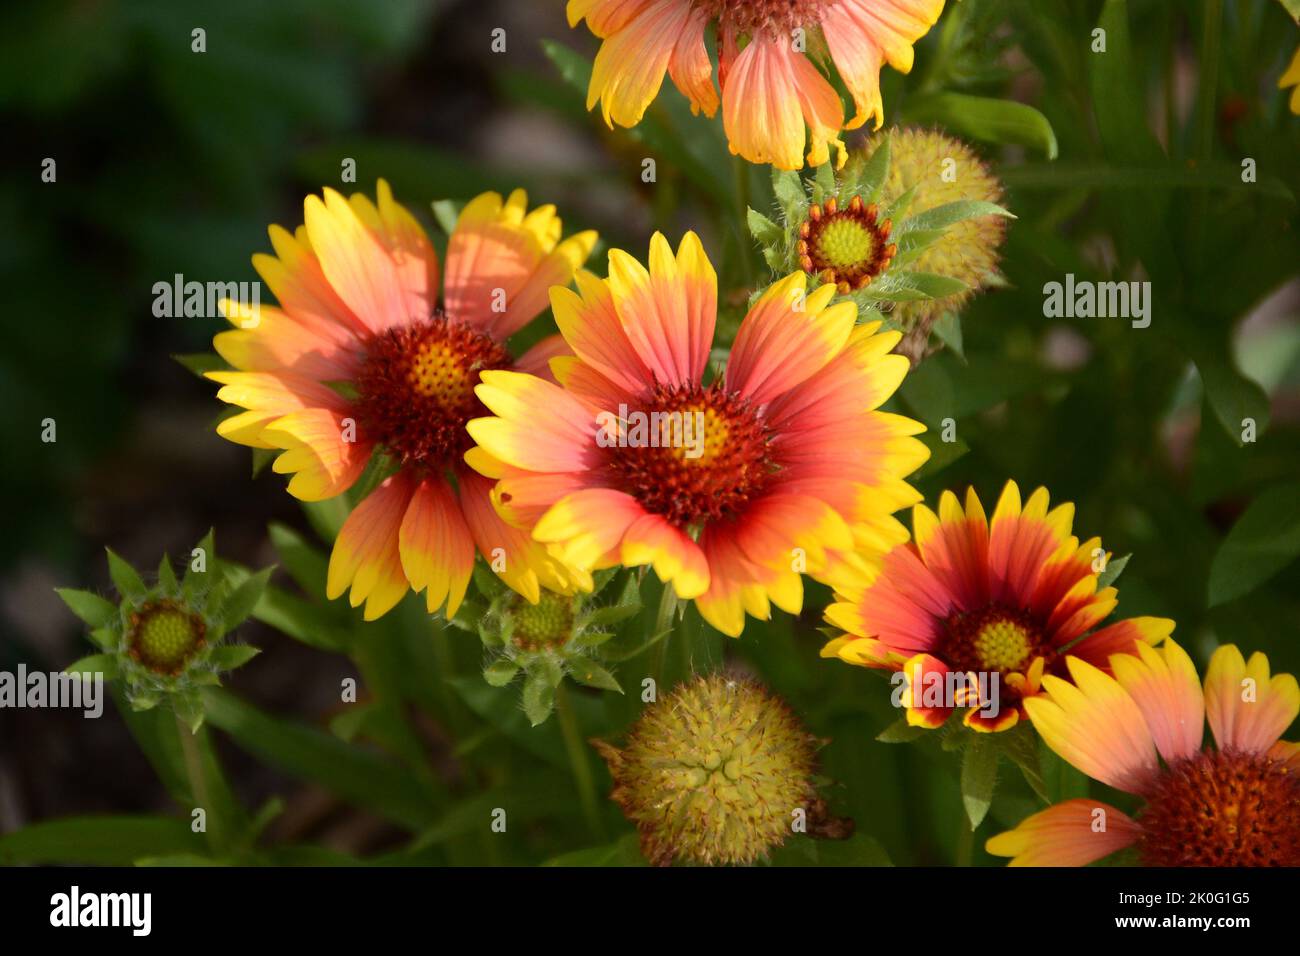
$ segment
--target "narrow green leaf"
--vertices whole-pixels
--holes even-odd
[[[534,727],[545,722],[552,712],[554,707],[555,686],[542,673],[534,672],[528,676],[523,689],[522,701],[525,714]]]
[[[167,590],[173,591],[178,588],[178,582],[176,578],[175,571],[169,555],[164,554],[160,561],[158,568],[158,580],[160,585]]]
[[[519,666],[510,661],[503,658],[494,662],[484,669],[483,675],[488,684],[494,687],[503,687],[510,683],[518,673]]]
[[[548,867],[645,867],[649,865],[640,849],[640,842],[638,833],[632,832],[623,835],[614,842],[600,846],[566,853],[547,860],[541,865]]]
[[[455,230],[463,204],[450,200],[438,200],[431,204],[434,218],[445,235],[450,236]]]
[[[922,737],[926,732],[926,728],[910,725],[905,718],[901,718],[877,735],[876,740],[885,743],[907,743]]]
[[[1287,483],[1269,488],[1252,502],[1229,532],[1216,553],[1211,566],[1208,592],[1209,606],[1214,607],[1243,596],[1263,584],[1300,556],[1300,483]]]
[[[1132,555],[1129,554],[1119,558],[1112,558],[1107,562],[1103,571],[1098,575],[1097,590],[1109,587],[1117,580],[1124,570]]]
[[[56,592],[78,618],[92,627],[98,628],[110,623],[118,617],[118,606],[94,593],[87,591],[68,588],[55,588]]]
[[[891,160],[892,133],[887,133],[865,164],[858,178],[858,187],[868,203],[877,201],[888,174]]]
[[[780,227],[767,217],[752,208],[747,208],[747,221],[750,233],[758,242],[766,246],[770,246],[782,241],[784,233]]]
[[[214,531],[210,529],[185,558],[186,570],[183,581],[184,592],[188,597],[207,592],[211,586],[216,569]],[[200,572],[199,567],[204,568]]]
[[[324,600],[327,576],[328,560],[326,554],[309,542],[295,530],[280,522],[273,522],[268,527],[268,534],[281,564],[298,585],[315,599]]]
[[[779,170],[774,167],[772,171],[772,185],[774,194],[787,220],[792,221],[797,217],[799,209],[807,200],[802,181],[797,172],[785,170]]]
[[[209,661],[219,669],[223,671],[233,670],[249,662],[261,652],[259,648],[245,644],[228,644],[213,649],[209,655]]]
[[[899,232],[904,234],[916,230],[941,230],[968,219],[990,215],[1013,219],[1017,218],[1002,206],[994,203],[978,200],[961,200],[935,206],[908,218],[899,226]]]
[[[835,196],[837,190],[833,165],[829,161],[815,169],[813,198],[815,202],[822,202],[831,197]]]
[[[974,738],[964,750],[961,771],[961,790],[963,803],[972,830],[976,829],[984,819],[992,802],[997,776],[997,745],[985,734],[975,734]]]
[[[229,368],[228,363],[217,354],[206,353],[172,354],[173,359],[198,377],[204,378],[207,372],[222,370]]]
[[[115,679],[118,675],[118,665],[116,656],[111,654],[97,654],[84,657],[66,667],[63,672],[70,674],[80,674],[93,675],[97,673],[102,674],[105,680]]]
[[[238,586],[223,602],[220,613],[223,633],[228,633],[249,617],[261,599],[265,591],[271,574],[274,568],[266,568],[251,575]]]
[[[186,821],[161,817],[135,816],[90,816],[68,818],[35,824],[0,837],[0,865],[22,865],[77,864],[119,866],[130,865],[140,858],[174,854],[201,854],[206,850],[202,835],[193,833]]]
[[[422,785],[416,775],[370,751],[351,746],[322,731],[269,716],[225,690],[211,689],[203,693],[209,723],[227,733],[244,749],[282,771],[318,783],[344,799],[361,806],[416,832],[431,825],[439,799]]]
[[[1043,114],[1031,106],[1013,101],[953,93],[939,93],[909,99],[902,112],[908,123],[937,124],[956,134],[990,143],[1023,145],[1040,151],[1051,161],[1058,156],[1058,143],[1052,126]]]
[[[623,693],[621,686],[615,677],[605,668],[591,660],[583,658],[570,662],[569,675],[578,683],[595,688]]]
[[[126,561],[110,549],[106,549],[107,553],[110,575],[117,589],[123,597],[134,600],[141,598],[147,593],[145,586],[138,572]]]

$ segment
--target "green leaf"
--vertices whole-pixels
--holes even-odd
[[[569,85],[585,94],[590,84],[592,65],[587,59],[568,47],[560,43],[544,39],[540,42],[546,55],[556,67],[562,77]]]
[[[940,299],[959,294],[967,290],[970,286],[958,279],[931,273],[902,271],[888,273],[883,279],[871,285],[861,295],[873,301],[907,301]]]
[[[523,690],[522,701],[525,714],[533,727],[545,722],[554,710],[555,685],[545,673],[535,671],[527,676]]]
[[[876,740],[885,743],[907,743],[922,737],[926,732],[925,728],[909,724],[905,718],[901,718],[877,735]]]
[[[118,617],[118,606],[94,593],[87,591],[68,588],[55,588],[56,592],[78,618],[92,627],[98,628],[108,624]]]
[[[621,603],[594,609],[584,614],[582,618],[584,625],[599,627],[615,625],[634,617],[643,609],[639,600],[631,603]]]
[[[164,554],[159,563],[158,570],[158,580],[160,585],[164,588],[170,591],[174,591],[178,589],[178,583],[172,563],[169,555]]]
[[[569,674],[577,682],[590,687],[624,693],[618,681],[610,672],[600,665],[586,658],[580,658],[569,662]]]
[[[64,669],[64,673],[93,675],[97,673],[102,674],[105,680],[115,679],[119,674],[116,654],[96,654],[81,658]]]
[[[494,687],[504,687],[516,677],[520,667],[507,659],[499,659],[484,669],[483,675],[488,684]]]
[[[267,586],[253,612],[254,618],[309,646],[328,651],[344,651],[350,646],[350,633],[339,625],[337,617],[331,610],[312,604],[273,586]]]
[[[886,135],[865,164],[858,178],[858,188],[868,204],[877,201],[888,174],[891,160],[892,140],[892,131]]]
[[[1030,726],[1022,721],[1010,730],[995,735],[1003,753],[1020,769],[1026,781],[1044,803],[1050,803],[1051,799],[1040,766],[1036,734]]]
[[[210,529],[185,558],[186,570],[183,581],[183,592],[188,597],[207,592],[213,579],[210,575],[214,573],[216,568],[214,531]],[[204,571],[195,570],[195,551],[202,551]]]
[[[1132,555],[1129,554],[1119,558],[1113,558],[1107,562],[1103,571],[1098,575],[1097,590],[1111,586],[1121,575]]]
[[[116,866],[130,865],[140,858],[174,854],[202,854],[205,850],[203,836],[192,832],[187,822],[172,818],[141,816],[90,816],[68,818],[35,824],[0,837],[0,865],[19,865],[78,864]]]
[[[614,842],[604,845],[562,854],[545,861],[541,866],[552,867],[645,867],[649,865],[640,849],[640,841],[637,833],[633,832],[622,835]]]
[[[1058,156],[1057,140],[1051,124],[1043,114],[1033,107],[1013,101],[953,93],[939,93],[909,99],[902,111],[907,123],[937,124],[956,134],[990,143],[1021,145],[1040,150],[1050,161]]]
[[[431,204],[434,217],[441,230],[449,237],[454,231],[464,204],[450,200],[438,200]]]
[[[131,565],[110,549],[106,549],[110,574],[115,586],[123,597],[133,600],[137,600],[143,597],[147,591],[139,574]]]
[[[774,195],[788,222],[793,222],[799,215],[799,210],[807,201],[802,180],[797,172],[786,170],[779,170],[774,167],[772,171],[772,184]]]
[[[301,588],[316,599],[324,600],[327,576],[328,558],[323,552],[314,546],[295,530],[279,522],[273,522],[268,527],[269,537],[283,567]]]
[[[200,378],[204,378],[207,372],[228,369],[228,363],[217,354],[206,353],[175,354],[171,357],[188,370]]]
[[[885,867],[893,865],[887,853],[876,840],[862,833],[856,833],[847,839],[817,839],[804,835],[793,836],[771,853],[771,863],[776,866],[789,867],[827,866],[832,867]]]
[[[747,221],[750,232],[754,239],[765,246],[771,246],[781,242],[784,236],[783,229],[768,218],[752,208],[747,208]]]
[[[945,311],[935,323],[932,328],[932,332],[939,340],[946,347],[959,357],[964,357],[964,345],[962,325],[960,316],[956,313]]]
[[[1221,426],[1238,447],[1244,447],[1243,430],[1247,419],[1254,421],[1257,433],[1262,433],[1268,426],[1270,401],[1267,395],[1259,385],[1238,371],[1222,353],[1209,348],[1190,348],[1205,390],[1205,397]]]
[[[818,203],[823,202],[828,198],[835,196],[837,190],[833,165],[829,161],[816,168],[814,175],[813,201]]]
[[[1226,536],[1214,557],[1210,570],[1208,595],[1210,608],[1245,595],[1264,583],[1300,556],[1300,482],[1272,486],[1252,502]]]
[[[225,690],[213,689],[203,692],[209,723],[229,734],[242,748],[284,772],[319,784],[340,797],[416,832],[432,825],[439,798],[406,769],[372,752],[346,743],[313,728],[272,717]]]
[[[996,784],[998,747],[988,734],[977,733],[964,749],[961,770],[961,791],[963,804],[972,830],[976,829],[984,819],[991,805]]]
[[[266,568],[251,575],[238,586],[223,602],[220,613],[222,625],[222,633],[228,633],[249,617],[261,599],[267,587],[267,583],[274,568]]]
[[[261,652],[259,648],[245,644],[228,644],[213,649],[209,654],[208,660],[220,670],[225,671],[233,670],[249,662]]]
[[[961,200],[935,206],[908,218],[899,226],[899,232],[905,234],[912,231],[942,230],[967,219],[991,215],[1014,219],[1018,218],[998,204],[979,200]]]

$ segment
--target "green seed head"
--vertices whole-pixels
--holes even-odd
[[[783,703],[752,682],[721,675],[694,678],[647,708],[632,729],[622,750],[599,741],[595,744],[608,763],[615,785],[611,796],[640,830],[643,850],[651,863],[666,865],[674,860],[706,865],[751,863],[782,843],[800,814],[809,815],[819,802],[811,780],[817,742]]]
[[[189,612],[178,602],[168,599],[161,599],[147,603],[131,613],[126,645],[131,657],[146,668],[159,674],[177,675],[205,643],[206,625],[202,618]]]

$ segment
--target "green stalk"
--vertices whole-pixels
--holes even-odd
[[[562,682],[555,690],[556,710],[583,812],[590,830],[599,844],[605,842],[606,835],[601,816],[595,782],[586,747],[575,712],[572,707],[569,689]]]
[[[664,583],[652,635],[658,635],[672,629],[678,602],[673,585]],[[656,642],[651,672],[657,686],[663,680],[667,646],[673,636],[671,633]]]
[[[220,816],[213,804],[204,765],[204,759],[200,749],[196,733],[177,714],[176,723],[191,797],[196,806],[190,809],[203,808],[205,815],[205,836],[211,848],[215,851],[221,847]]]
[[[956,855],[956,865],[960,867],[967,867],[972,866],[974,837],[974,831],[970,826],[963,810],[959,825],[959,831]]]

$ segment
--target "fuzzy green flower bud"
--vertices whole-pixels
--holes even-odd
[[[470,623],[479,609],[472,604],[452,623],[476,630],[493,657],[483,671],[486,682],[499,687],[512,683],[518,675],[523,674],[522,702],[526,715],[534,726],[544,722],[553,711],[555,690],[565,677],[585,686],[622,693],[621,685],[600,660],[600,648],[615,634],[614,626],[635,616],[642,608],[635,581],[630,576],[621,597],[613,604],[599,605],[593,600],[615,575],[612,571],[596,574],[594,592],[571,596],[542,591],[537,602],[532,604],[514,591],[504,588],[493,575],[476,574],[476,587],[490,602],[477,621]]]
[[[601,741],[592,742],[607,762],[615,784],[611,796],[640,831],[643,854],[657,866],[677,861],[706,865],[754,863],[795,832],[819,832],[824,835],[848,836],[843,826],[827,827],[825,809],[813,784],[814,758],[820,742],[807,732],[784,703],[748,679],[723,675],[700,676],[678,686],[667,696],[649,706],[631,729],[621,749]]]
[[[256,648],[228,642],[229,633],[249,616],[265,588],[271,569],[251,574],[217,563],[211,532],[192,550],[190,563],[183,580],[178,580],[169,557],[163,556],[155,583],[147,585],[139,572],[114,552],[108,551],[109,572],[121,598],[116,604],[89,591],[57,589],[64,601],[91,629],[89,637],[102,651],[67,667],[69,673],[101,673],[122,683],[126,699],[135,710],[146,710],[166,701],[182,720],[197,730],[203,719],[201,687],[220,684],[220,674],[242,665],[258,653]]]

